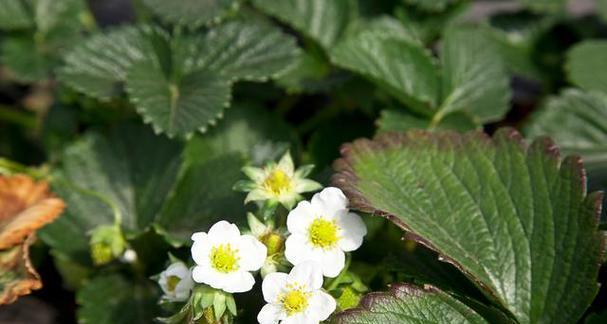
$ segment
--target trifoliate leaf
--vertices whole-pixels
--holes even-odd
[[[7,30],[27,29],[33,26],[33,21],[31,16],[24,4],[24,2],[20,0],[3,0],[2,5],[2,10],[0,10],[0,29]]]
[[[596,280],[604,238],[597,230],[597,221],[602,196],[596,193],[587,195],[585,173],[579,157],[569,157],[561,161],[558,150],[549,139],[539,139],[528,147],[514,130],[501,129],[491,139],[479,131],[467,133],[412,131],[405,134],[383,134],[372,140],[359,140],[342,148],[343,158],[334,163],[338,172],[333,183],[342,188],[350,199],[353,208],[385,216],[407,231],[420,242],[435,250],[462,271],[500,307],[507,310],[521,323],[570,323],[578,320],[598,292]]]
[[[566,68],[569,80],[576,85],[585,90],[596,90],[601,91],[607,94],[607,67],[605,67],[605,56],[607,52],[607,41],[597,40],[583,41],[571,49],[567,54],[567,59]]]
[[[356,14],[356,2],[351,0],[334,0],[330,1],[320,0],[285,0],[281,1],[267,0],[253,0],[253,5],[268,14],[274,16],[282,22],[291,26],[298,31],[318,42],[327,49],[331,48],[344,31],[348,24]]]
[[[501,119],[509,109],[510,105],[509,77],[505,70],[500,56],[489,37],[484,31],[470,28],[448,29],[445,34],[440,55],[443,69],[442,88],[442,102],[438,111],[433,118],[433,122],[440,121],[442,117],[452,112],[460,111],[468,114],[474,118],[476,123],[481,124]]]
[[[331,52],[331,59],[336,65],[356,72],[370,79],[375,82],[404,103],[417,110],[421,113],[430,114],[432,110],[437,104],[440,94],[438,71],[432,58],[421,46],[404,41],[399,38],[390,36],[384,37],[374,32],[363,32],[351,35],[339,43]]]
[[[335,316],[335,322],[342,324],[369,324],[392,323],[473,323],[478,324],[490,323],[472,309],[456,299],[434,287],[430,286],[423,288],[405,284],[395,284],[387,293],[370,293],[363,298],[358,308],[350,309]]]
[[[187,137],[197,130],[204,131],[220,117],[224,109],[230,105],[231,83],[238,80],[262,81],[277,76],[295,62],[299,51],[293,38],[283,33],[277,28],[258,18],[232,21],[213,28],[202,37],[186,36],[170,39],[166,33],[155,27],[124,27],[108,33],[94,36],[68,55],[66,66],[60,73],[60,78],[69,85],[80,91],[100,99],[108,99],[121,93],[124,81],[131,101],[146,123],[151,123],[156,131],[165,133],[171,136]]]
[[[174,1],[152,0],[143,0],[143,3],[157,15],[167,22],[177,24],[179,24],[194,28],[201,25],[219,21],[222,18],[231,10],[235,9],[238,5],[239,0],[184,0]]]
[[[151,123],[156,132],[165,132],[169,137],[178,136],[187,136],[198,130],[205,131],[208,126],[215,123],[216,119],[221,116],[223,109],[229,105],[231,93],[231,84],[228,79],[212,71],[206,70],[200,70],[180,76],[178,80],[169,80],[162,70],[162,68],[151,59],[135,63],[129,70],[126,87],[130,100],[147,123]]]
[[[77,312],[78,322],[84,324],[121,324],[144,323],[152,323],[155,315],[157,315],[158,309],[157,303],[158,293],[157,289],[150,280],[130,281],[117,274],[112,275],[99,276],[86,283],[83,288],[77,292],[76,300],[80,307]]]

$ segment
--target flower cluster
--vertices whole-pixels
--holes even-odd
[[[192,235],[191,255],[195,265],[190,269],[182,262],[174,262],[159,277],[159,283],[165,294],[166,301],[187,301],[194,286],[194,282],[205,285],[200,300],[207,305],[212,305],[215,311],[228,308],[236,316],[236,307],[230,294],[250,291],[255,283],[254,273],[260,270],[263,277],[262,290],[264,299],[267,303],[258,314],[258,323],[317,323],[326,319],[334,312],[337,306],[336,300],[323,288],[323,277],[335,278],[346,270],[346,252],[354,251],[360,247],[367,232],[366,226],[358,215],[349,211],[347,198],[340,189],[329,187],[314,195],[310,201],[300,201],[295,208],[291,209],[301,198],[300,193],[318,189],[319,185],[315,182],[304,178],[310,171],[310,166],[295,171],[290,155],[286,153],[277,164],[271,164],[262,169],[248,167],[243,170],[253,181],[239,184],[240,189],[249,191],[246,201],[261,200],[267,202],[282,204],[287,210],[286,224],[277,227],[272,219],[265,224],[252,214],[247,216],[250,231],[243,234],[236,225],[225,221],[220,221],[211,226],[208,232],[197,232]],[[197,298],[195,291],[186,307]],[[216,318],[220,318],[222,314],[215,314]],[[210,288],[212,296],[208,298]]]

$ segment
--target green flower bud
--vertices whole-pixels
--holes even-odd
[[[90,242],[90,250],[92,259],[95,265],[104,265],[123,255],[127,245],[126,240],[125,240],[119,227],[114,225],[105,225],[98,227],[92,232]]]

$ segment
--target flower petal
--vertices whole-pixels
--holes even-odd
[[[261,310],[258,314],[257,319],[260,324],[275,324],[279,322],[281,318],[286,317],[281,307],[277,305],[270,304],[266,304]]]
[[[240,267],[245,270],[250,271],[255,271],[260,269],[263,265],[267,256],[267,250],[266,246],[259,241],[254,237],[250,235],[241,236],[237,247],[239,251],[240,263]]]
[[[327,187],[320,192],[314,195],[311,201],[312,206],[317,210],[321,212],[323,217],[331,218],[334,217],[337,212],[341,210],[347,209],[348,201],[344,194],[340,189],[333,187]]]
[[[343,269],[345,265],[345,253],[338,248],[334,249],[326,251],[323,251],[321,257],[321,262],[324,276],[332,278],[336,277]]]
[[[288,275],[285,273],[275,272],[267,275],[264,279],[262,283],[262,289],[264,300],[269,303],[276,303],[281,292],[286,287]]]
[[[336,309],[336,302],[334,298],[330,295],[323,291],[319,290],[313,292],[311,297],[309,301],[309,310],[313,311],[315,316],[317,320],[322,321],[326,320]]]
[[[224,280],[221,289],[227,292],[232,293],[236,293],[245,292],[250,290],[254,287],[255,280],[252,274],[246,271],[236,271],[225,275],[225,282]]]
[[[205,234],[204,236],[199,236],[194,242],[191,248],[191,254],[193,259],[197,265],[209,265],[209,254],[212,247],[211,243],[208,238]]]
[[[285,256],[289,262],[291,262],[294,266],[302,262],[309,260],[321,261],[321,256],[319,253],[315,253],[314,249],[307,242],[307,238],[300,234],[291,234],[287,239],[285,243]]]
[[[266,175],[263,169],[249,166],[245,166],[240,170],[248,177],[255,182],[259,183],[263,181]]]
[[[240,236],[240,232],[237,226],[224,220],[223,220],[216,223],[209,229],[208,234],[209,239],[212,244],[224,243],[228,243],[237,241]]]
[[[287,217],[287,227],[289,232],[293,234],[297,233],[307,235],[308,228],[315,218],[315,211],[309,201],[301,201],[294,209],[290,211]]]
[[[245,204],[252,201],[256,201],[265,200],[273,198],[272,196],[267,193],[267,191],[260,189],[255,189],[251,191],[250,191],[246,197],[245,200]]]
[[[367,234],[367,229],[365,224],[362,220],[360,216],[354,213],[339,213],[337,219],[337,224],[340,229],[340,239],[338,243],[341,249],[347,252],[352,251],[357,249],[361,246],[363,241],[363,237]]]
[[[309,291],[321,289],[323,283],[323,279],[322,268],[320,263],[315,261],[305,261],[295,266],[291,271],[288,276],[287,282],[294,284],[303,285],[308,288]]]
[[[282,320],[281,324],[318,324],[319,322],[316,318],[312,312],[300,312],[302,313],[297,313],[287,317],[283,320]]]
[[[209,266],[195,266],[192,271],[192,277],[195,282],[208,284],[214,288],[220,288],[221,274],[216,271]]]
[[[321,184],[315,181],[307,179],[298,179],[294,181],[294,186],[293,190],[298,193],[301,193],[314,191],[318,190],[322,188]]]
[[[281,158],[279,162],[278,163],[277,168],[284,172],[290,177],[292,177],[294,173],[294,164],[289,151],[287,151]]]

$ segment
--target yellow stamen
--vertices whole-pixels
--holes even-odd
[[[291,186],[291,179],[286,173],[278,169],[274,169],[276,170],[271,171],[269,175],[265,179],[263,183],[263,187],[270,192],[275,195],[279,195],[284,192],[290,190]]]
[[[232,248],[230,244],[221,244],[217,246],[212,248],[210,254],[211,264],[213,268],[220,272],[227,273],[235,271],[239,268],[238,262],[240,259],[238,255],[238,250]]]
[[[308,306],[308,300],[310,296],[310,293],[303,290],[303,287],[296,285],[292,285],[290,284],[286,286],[289,291],[285,293],[280,297],[280,301],[284,309],[288,316],[304,311]]]
[[[309,228],[309,238],[311,243],[316,246],[324,249],[334,247],[339,239],[338,234],[338,227],[334,221],[329,221],[323,218],[318,218],[314,220]]]
[[[176,287],[181,280],[182,279],[176,276],[169,276],[167,279],[167,287],[170,292],[174,291]]]

